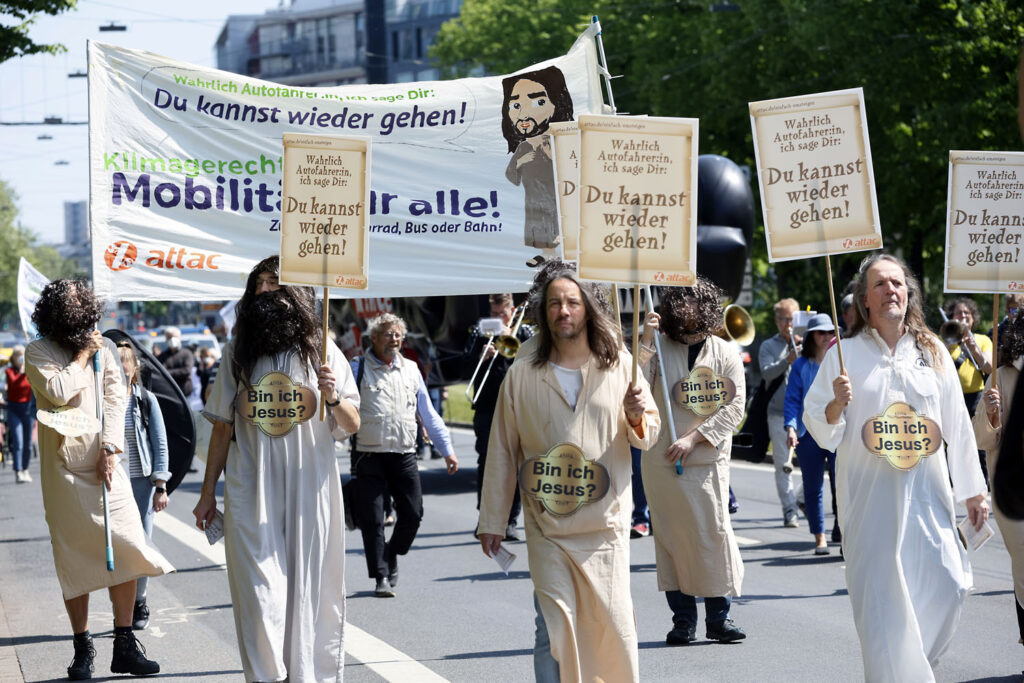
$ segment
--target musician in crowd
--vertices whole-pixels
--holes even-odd
[[[472,358],[483,357],[482,368],[478,373],[473,384],[473,405],[474,409],[473,424],[476,451],[478,455],[476,483],[478,511],[486,466],[487,448],[493,419],[501,384],[514,358],[508,358],[499,353],[494,345],[487,338],[477,335],[470,354]],[[514,319],[516,312],[511,293],[489,295],[490,317],[502,319],[504,326],[500,336],[513,336],[521,343],[533,335],[531,327],[520,324],[516,327]],[[516,541],[521,540],[516,530],[517,522],[521,509],[521,499],[517,487],[505,532],[505,541]]]
[[[949,324],[943,326],[943,336],[957,369],[963,395],[969,414],[973,418],[987,378],[991,373],[992,341],[988,336],[973,333],[974,324],[979,320],[979,312],[973,297],[961,296],[945,302],[944,311],[949,323],[956,322],[961,324],[959,338],[945,333],[950,329]],[[979,454],[979,462],[987,481],[988,476],[986,459],[983,450]]]

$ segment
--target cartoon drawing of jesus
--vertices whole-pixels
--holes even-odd
[[[558,226],[558,211],[550,137],[547,133],[550,122],[573,121],[573,103],[562,72],[554,66],[511,76],[502,80],[503,92],[502,132],[508,144],[508,152],[514,154],[506,167],[506,177],[512,184],[523,186],[525,198],[525,244],[540,249],[541,253],[527,261],[528,267],[536,267],[557,255],[556,248],[560,241]]]

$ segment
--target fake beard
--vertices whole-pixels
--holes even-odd
[[[252,334],[249,338],[251,343],[256,343],[264,354],[271,355],[286,350],[296,348],[303,332],[303,318],[301,313],[283,291],[279,290],[258,295],[249,311],[250,324],[249,328]]]

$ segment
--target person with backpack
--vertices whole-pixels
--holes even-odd
[[[154,514],[166,508],[168,503],[166,483],[170,477],[168,449],[165,426],[157,399],[140,381],[141,367],[134,349],[128,340],[116,344],[127,383],[128,401],[125,416],[125,451],[129,457],[121,461],[128,471],[135,500],[137,504],[146,536],[151,540]],[[137,585],[132,624],[133,630],[144,630],[148,624],[150,613],[147,602],[148,576],[142,576],[137,581]]]
[[[784,417],[784,400],[790,367],[798,358],[801,339],[793,333],[793,321],[795,313],[800,309],[796,299],[786,298],[774,304],[774,319],[779,333],[762,343],[758,355],[760,370],[770,395],[767,399],[767,420],[768,432],[771,442],[777,492],[782,506],[784,527],[795,528],[799,526],[797,499],[790,468],[787,472],[788,457],[787,434]]]

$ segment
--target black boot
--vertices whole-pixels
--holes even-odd
[[[149,675],[159,673],[160,668],[158,663],[146,658],[144,648],[135,637],[131,626],[126,627],[115,627],[113,650],[113,656],[111,662],[111,673],[128,673],[135,676]]]
[[[91,679],[94,669],[93,661],[96,653],[91,635],[88,630],[74,636],[74,658],[72,663],[67,669],[69,680],[82,680]]]

